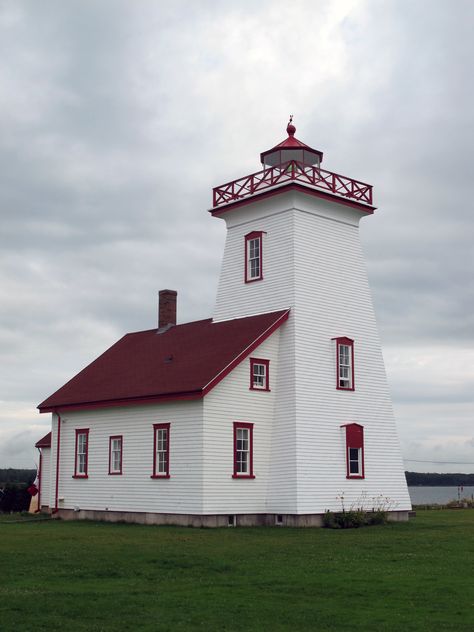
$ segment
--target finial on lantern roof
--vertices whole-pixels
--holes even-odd
[[[291,113],[289,120],[286,130],[289,136],[294,136],[295,132],[296,132],[296,128],[292,123],[293,119],[293,115]]]

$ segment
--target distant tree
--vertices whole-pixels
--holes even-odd
[[[36,469],[29,469],[11,468],[1,469],[0,467],[0,485],[8,483],[16,483],[14,484],[24,483],[31,484],[34,480],[36,476]]]
[[[405,471],[405,473],[407,484],[411,486],[474,486],[474,474],[452,473],[426,473]]]
[[[0,513],[4,513],[28,511],[30,505],[31,497],[26,488],[26,483],[19,484],[9,483],[0,487]]]

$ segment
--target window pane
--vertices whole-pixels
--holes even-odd
[[[112,469],[115,471],[119,471],[121,468],[121,464],[120,453],[118,452],[114,452],[113,455],[113,462]]]
[[[248,452],[238,452],[237,457],[237,469],[238,473],[247,473],[248,471]]]
[[[358,474],[359,472],[359,465],[358,461],[351,461],[350,464],[350,473],[353,474]]]

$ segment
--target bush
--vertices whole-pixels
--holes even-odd
[[[0,513],[6,513],[28,511],[30,505],[31,497],[27,490],[28,484],[12,484],[11,483],[4,485],[0,491]]]
[[[327,528],[337,529],[358,528],[363,526],[380,525],[388,523],[388,512],[394,505],[393,501],[387,498],[380,496],[368,500],[365,492],[347,511],[344,502],[344,494],[342,493],[338,498],[341,504],[342,510],[339,512],[326,511],[323,517],[323,526]],[[367,505],[372,508],[369,510],[363,508]]]
[[[334,512],[327,511],[323,517],[323,526],[327,528],[340,529],[359,528],[365,526],[375,524],[381,524],[385,523],[380,518],[378,513],[367,513],[362,510],[348,510],[350,511]]]

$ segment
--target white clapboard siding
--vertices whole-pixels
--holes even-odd
[[[198,514],[202,512],[202,460],[203,446],[202,423],[202,400],[197,400],[136,406],[69,412],[62,414],[61,433],[59,491],[59,508],[143,512]],[[153,423],[170,423],[170,479],[151,479],[153,467]],[[89,429],[88,479],[74,479],[75,429]],[[123,475],[108,475],[109,436],[123,435]],[[53,463],[55,463],[57,422],[53,420]]]
[[[350,216],[341,221],[316,214],[314,205],[302,196],[297,202],[300,210],[295,214],[296,322],[298,465],[298,509],[299,513],[318,512],[340,507],[339,496],[344,495],[347,505],[358,504],[360,497],[366,494],[368,506],[373,504],[372,498],[382,495],[395,503],[395,509],[408,510],[410,505],[396,429],[363,256],[358,235],[358,224]],[[346,480],[345,431],[339,426],[356,421],[364,427],[365,453],[365,479]],[[333,337],[346,336],[354,339],[355,367],[355,391],[336,390],[336,351]]]
[[[289,485],[289,469],[294,466],[294,459],[288,449],[282,449],[279,427],[283,418],[277,414],[277,407],[283,405],[277,394],[281,392],[279,371],[281,330],[289,326],[286,322],[281,328],[275,332],[206,396],[204,402],[204,513],[211,514],[236,513],[261,513],[272,512],[272,493],[276,485],[280,485],[281,498],[279,506],[292,507],[296,491],[294,474]],[[233,439],[233,425],[235,421],[253,423],[253,459],[254,479],[232,479],[234,450]],[[250,390],[250,357],[269,360],[269,391]],[[274,460],[276,453],[279,458],[276,468]]]
[[[407,510],[410,504],[366,272],[358,234],[361,213],[357,210],[297,192],[284,194],[231,211],[225,217],[228,231],[215,311],[216,321],[291,307],[290,319],[281,330],[278,388],[270,463],[273,469],[267,499],[268,512],[319,513],[340,508],[339,496],[344,495],[347,505],[357,504],[362,495],[368,497],[366,505],[373,504],[372,497],[384,496],[394,502],[394,509]],[[345,431],[339,426],[356,421],[364,426],[365,448],[365,480],[346,479]],[[347,392],[336,390],[336,351],[332,337],[347,336],[354,339],[356,391]],[[244,279],[244,236],[251,231],[264,231],[263,248],[263,281],[245,284]]]
[[[51,469],[51,449],[46,447],[41,449],[41,462],[40,485],[40,500],[41,506],[50,506],[50,491],[51,487],[50,483]]]

